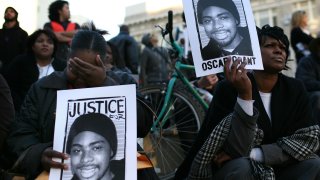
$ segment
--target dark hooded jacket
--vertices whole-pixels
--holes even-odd
[[[0,31],[0,60],[2,64],[1,72],[4,73],[6,72],[6,69],[8,65],[17,55],[21,54],[25,51],[26,47],[26,44],[28,35],[26,31],[19,27],[19,23],[17,21],[17,24],[12,28],[8,29],[3,26],[3,27]]]
[[[138,44],[135,40],[129,33],[124,31],[120,31],[120,33],[115,37],[109,40],[111,42],[117,46],[119,50],[123,60],[125,61],[125,65],[130,69],[133,74],[138,74],[139,53],[139,49]]]

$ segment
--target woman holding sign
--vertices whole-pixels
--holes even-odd
[[[176,179],[182,179],[186,177],[190,179],[276,179],[304,179],[315,180],[320,178],[320,158],[315,154],[319,146],[319,127],[312,116],[312,110],[306,89],[300,81],[286,76],[280,73],[286,68],[289,49],[289,40],[281,28],[267,25],[258,30],[258,34],[264,70],[256,70],[249,72],[244,68],[247,63],[242,63],[238,60],[230,66],[230,58],[224,67],[226,79],[218,84],[214,98],[211,104],[206,118],[196,141],[187,157],[176,173]]]

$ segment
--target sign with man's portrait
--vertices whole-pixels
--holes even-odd
[[[263,69],[258,38],[257,34],[250,2],[249,0],[183,0],[184,9],[192,55],[197,77],[223,72],[224,61],[229,57],[234,61],[240,58],[243,61],[247,62],[246,69]]]
[[[57,91],[57,106],[53,149],[68,154],[69,158],[62,163],[68,164],[68,170],[55,169],[51,168],[49,179],[59,179],[63,180],[78,179],[121,179],[125,180],[135,178],[137,173],[136,144],[136,89],[135,85],[125,85],[121,86],[115,86],[79,89]]]

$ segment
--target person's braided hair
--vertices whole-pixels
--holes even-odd
[[[104,61],[107,53],[106,50],[106,42],[102,34],[108,33],[105,31],[97,29],[93,23],[94,22],[90,22],[88,23],[81,26],[81,27],[73,37],[72,42],[71,40],[70,53],[71,55],[75,52],[79,50],[90,50],[99,54],[101,58],[102,61]]]

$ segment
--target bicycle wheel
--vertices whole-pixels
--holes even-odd
[[[164,117],[159,121],[162,122],[167,118],[166,122],[162,128],[154,128],[143,140],[143,145],[144,149],[151,160],[160,179],[171,179],[174,175],[175,171],[184,159],[194,140],[199,130],[206,111],[202,106],[185,87],[180,81],[177,81],[172,94],[168,109]],[[160,112],[165,98],[165,86],[153,86],[140,89],[141,94],[150,101],[152,106],[151,109],[157,116]],[[154,116],[154,121],[156,117]]]

